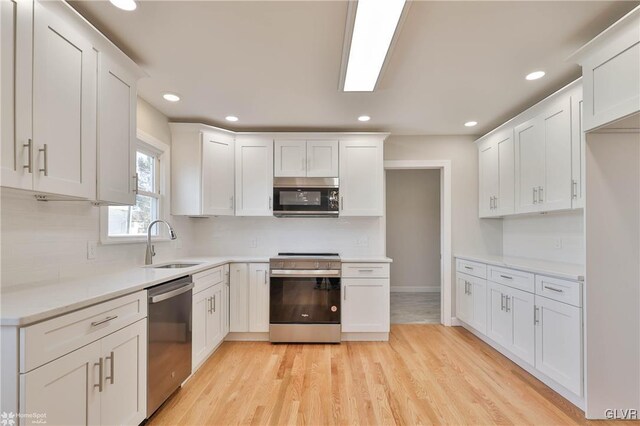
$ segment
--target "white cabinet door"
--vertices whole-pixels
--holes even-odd
[[[210,307],[210,302],[213,291],[211,287],[193,295],[192,314],[192,371],[195,372],[199,366],[206,358],[208,354],[207,323]]]
[[[137,97],[135,77],[128,72],[107,54],[101,52],[99,60],[98,121],[97,157],[98,171],[96,200],[104,202],[118,204],[132,205],[136,203],[135,193],[137,189],[136,168],[135,160],[136,152],[135,146],[136,132],[136,107]]]
[[[342,332],[389,332],[390,314],[390,299],[389,278],[342,278]]]
[[[307,159],[307,172],[306,176],[311,177],[339,177],[339,165],[338,161],[339,157],[339,142],[336,140],[309,140],[306,145]]]
[[[539,189],[544,185],[544,175],[545,159],[544,144],[541,133],[541,125],[538,118],[534,118],[515,127],[514,139],[515,143],[515,183],[516,187],[515,198],[516,203],[515,208],[515,213],[523,213],[539,211],[538,196]]]
[[[101,342],[97,341],[20,376],[20,413],[46,413],[46,423],[56,425],[97,425],[101,423],[100,417],[101,411],[100,405],[101,401],[99,363],[101,356]],[[37,424],[37,418],[23,419],[20,424]]]
[[[382,216],[384,207],[383,186],[383,142],[378,140],[364,140],[340,141],[339,167],[340,177],[340,216]]]
[[[571,124],[572,128],[571,137],[571,143],[572,157],[571,161],[572,179],[572,187],[571,191],[572,201],[572,208],[584,208],[585,160],[585,137],[583,121],[583,103],[582,88],[579,89],[573,92],[571,96]]]
[[[102,346],[103,372],[103,390],[101,394],[100,425],[128,425],[135,426],[139,424],[146,418],[147,364],[147,320],[143,319],[103,338],[101,342]]]
[[[249,265],[249,332],[269,332],[269,264],[263,264],[253,263]]]
[[[209,353],[217,346],[221,343],[224,337],[223,332],[223,295],[222,295],[224,283],[216,284],[210,289],[211,293],[210,300],[210,307],[207,319],[207,353]]]
[[[513,129],[509,128],[506,131],[496,134],[496,143],[498,154],[498,174],[499,186],[497,196],[494,205],[494,210],[501,216],[512,214],[514,213],[515,193],[515,163],[514,142]]]
[[[96,92],[97,54],[90,42],[63,18],[46,7],[44,1],[34,1],[33,77],[33,132],[34,154],[34,189],[38,191],[94,199],[96,192]]]
[[[571,108],[569,96],[563,96],[545,109],[540,118],[541,126],[541,135],[544,146],[544,152],[545,158],[542,170],[544,174],[544,182],[538,192],[538,207],[542,206],[542,210],[546,211],[566,209],[571,209]]]
[[[231,140],[222,140],[209,133],[202,133],[202,215],[234,216],[234,193],[235,189],[234,180],[234,142]]]
[[[457,276],[456,295],[456,317],[460,320],[470,325],[472,315],[471,314],[473,306],[472,305],[472,300],[469,294],[469,284],[468,277],[462,276]]]
[[[535,338],[535,367],[540,371],[556,381],[577,395],[582,395],[582,309],[536,295],[535,300],[536,315]]]
[[[479,214],[481,218],[497,216],[497,212],[495,209],[495,199],[499,193],[499,157],[498,148],[493,139],[488,139],[479,146]]]
[[[10,0],[0,2],[0,38],[1,48],[0,67],[1,89],[0,108],[2,112],[0,124],[0,179],[2,186],[24,189],[32,189],[35,170],[32,140],[32,37],[33,2],[27,1]]]
[[[222,298],[222,304],[223,310],[222,314],[223,318],[223,339],[229,332],[230,310],[230,265],[226,264],[228,265],[224,265],[224,278],[223,285],[224,283]]]
[[[507,348],[516,355],[533,366],[535,357],[534,346],[535,339],[534,336],[533,314],[534,304],[534,295],[529,293],[511,288],[505,288],[506,298],[505,303],[507,311],[511,316],[513,334],[510,344]]]
[[[248,264],[240,263],[230,264],[230,332],[249,332],[249,269]]]
[[[307,144],[305,140],[274,140],[275,164],[274,177],[303,177],[307,176]]]
[[[236,140],[236,216],[272,216],[273,212],[272,198],[273,194],[273,140],[252,139],[248,140]]]
[[[487,284],[486,280],[474,278],[468,282],[470,282],[469,289],[472,307],[471,308],[472,315],[470,324],[477,330],[483,333],[486,333],[486,322],[487,312],[486,310]]]
[[[507,294],[505,294],[506,287],[489,281],[487,284],[487,336],[499,344],[508,349],[511,345],[513,332],[513,325],[511,313],[506,310],[506,298]]]

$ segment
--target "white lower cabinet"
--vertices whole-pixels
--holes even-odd
[[[143,319],[31,371],[20,376],[20,412],[42,414],[47,424],[108,425],[138,425],[146,418],[146,406],[147,320]],[[21,424],[39,424],[38,417],[21,419]]]
[[[486,332],[486,321],[487,317],[486,310],[487,284],[486,280],[463,274],[458,274],[456,292],[456,314],[458,318],[478,330],[484,333]]]
[[[222,306],[223,310],[222,312],[223,334],[225,336],[229,333],[230,329],[230,264],[223,265],[223,284],[224,282],[222,297],[223,302]]]
[[[582,308],[573,306],[543,297],[535,296],[535,347],[535,362],[536,368],[576,394],[582,396]]]
[[[230,332],[269,332],[269,263],[235,263],[230,265],[230,324],[229,328]]]
[[[342,332],[369,332],[388,333],[390,329],[390,297],[389,264],[382,264],[342,263],[342,313],[341,318]]]

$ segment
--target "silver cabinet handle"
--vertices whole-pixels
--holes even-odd
[[[269,210],[272,210],[272,198],[270,195],[269,200]]]
[[[505,310],[506,312],[510,312],[511,308],[510,306],[511,296],[507,295],[505,297]]]
[[[44,143],[43,148],[39,149],[40,150],[38,151],[43,153],[44,167],[39,169],[40,172],[44,172],[44,176],[48,176],[48,145]]]
[[[343,295],[343,300],[345,300],[346,302],[347,298],[347,288],[345,285],[343,289],[344,290]]]
[[[468,283],[468,295],[472,295],[472,283],[468,282],[467,285]]]
[[[114,353],[115,352],[111,351],[109,356],[105,357],[105,361],[108,360],[110,361],[110,375],[104,377],[105,383],[108,379],[110,384],[114,384]]]
[[[340,198],[340,210],[342,211],[344,208],[344,198],[342,195]]]
[[[232,195],[230,198],[230,208],[233,209],[234,207],[234,198]]]
[[[572,199],[577,199],[577,182],[576,180],[572,180],[571,195]]]
[[[505,306],[504,298],[505,300],[505,295],[501,293],[501,311],[504,311],[505,309],[504,304]]]
[[[544,288],[545,289],[553,291],[559,293],[563,293],[564,291],[564,290],[552,287],[545,285]]]
[[[268,283],[268,274],[265,270],[264,277],[264,284],[267,285]]]
[[[94,384],[94,389],[96,386],[99,390],[99,392],[103,392],[103,366],[104,368],[103,362],[103,358],[101,357],[98,362],[93,365],[99,367],[99,377],[98,384]]]
[[[541,185],[538,189],[538,203],[542,203],[543,201],[543,189],[544,189]]]
[[[534,306],[534,325],[540,324],[539,323],[538,315],[539,309],[539,307],[538,306]]]
[[[91,322],[91,327],[94,327],[118,318],[118,315],[112,315],[114,316],[109,316],[104,319],[99,321]]]
[[[496,196],[494,196],[494,209],[497,209],[498,207],[498,197]]]
[[[134,184],[133,191],[137,196],[139,192],[139,177],[138,173],[134,173],[136,174],[133,176]]]
[[[27,144],[23,144],[23,148],[24,147],[28,149],[28,155],[27,159],[28,161],[27,165],[22,166],[25,169],[27,169],[28,173],[33,173],[33,143],[31,138],[29,138]]]
[[[500,277],[511,280],[513,279],[513,277],[504,275],[500,275]]]
[[[537,204],[538,200],[537,201],[538,190],[537,188],[533,188],[533,204]]]
[[[213,311],[215,314],[216,310],[216,297],[214,294],[213,299]]]

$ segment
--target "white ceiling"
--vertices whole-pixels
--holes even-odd
[[[267,130],[388,131],[398,134],[482,134],[579,76],[579,66],[565,61],[566,57],[639,3],[634,1],[464,2],[413,1],[377,91],[370,93],[345,93],[338,90],[347,7],[347,1],[140,1],[133,13],[119,10],[106,1],[77,1],[70,3],[144,68],[150,77],[139,82],[139,95],[172,119],[178,121],[198,121],[235,130]],[[538,69],[546,71],[547,77],[537,81],[525,81],[525,74]],[[179,93],[183,100],[174,104],[164,101],[161,96],[166,91]],[[373,118],[369,123],[358,123],[357,116],[368,114]],[[463,123],[470,120],[479,121],[477,128],[464,128]],[[223,119],[228,115],[237,115],[241,120],[230,124]]]

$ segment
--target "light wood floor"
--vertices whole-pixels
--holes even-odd
[[[413,424],[529,424],[550,425],[585,424],[583,413],[523,370],[460,327],[448,328],[438,325],[393,325],[389,343],[343,343],[339,345],[274,345],[264,342],[225,342],[198,372],[149,421],[148,425],[229,425],[233,424],[262,425],[297,424],[302,425]]]

